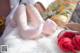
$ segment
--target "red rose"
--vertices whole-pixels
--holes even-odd
[[[59,33],[61,34],[58,35],[59,40],[58,38],[58,42],[61,38],[65,38],[65,37],[73,39],[71,38],[75,37],[75,34],[77,34],[71,31],[63,31]]]
[[[63,31],[59,34],[58,39],[58,44],[61,49],[66,52],[70,52],[71,51],[75,53],[76,53],[76,49],[78,51],[80,51],[80,33],[76,31],[72,31],[68,30],[70,31],[66,30],[64,31]]]
[[[80,35],[76,35],[73,39],[73,43],[75,47],[75,49],[79,50],[80,52]]]
[[[66,32],[62,35],[65,37],[72,38],[75,36],[75,33],[73,32]]]
[[[60,40],[58,42],[59,47],[64,51],[67,52],[73,51],[72,52],[76,53],[73,45],[72,46],[72,42],[70,38],[60,38]]]
[[[64,37],[73,38],[74,37],[76,33],[71,31],[63,31],[59,34],[58,38]]]

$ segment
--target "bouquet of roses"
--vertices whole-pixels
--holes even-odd
[[[58,39],[58,45],[60,48],[62,50],[66,52],[70,52],[77,53],[79,50],[80,52],[80,33],[76,31],[70,31],[66,30],[64,31],[63,31],[59,34]]]

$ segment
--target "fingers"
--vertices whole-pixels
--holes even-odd
[[[80,33],[80,24],[76,23],[70,23],[66,25],[69,29],[79,31]]]

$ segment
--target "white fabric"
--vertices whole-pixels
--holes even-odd
[[[15,7],[11,10],[10,14],[6,17],[6,26],[10,24],[13,24],[14,25],[13,17],[16,10],[19,4],[18,2]]]
[[[12,10],[19,2],[19,0],[9,0],[10,2],[10,6]]]
[[[39,35],[43,35],[42,37],[35,40],[25,40],[20,37],[18,32],[19,32],[17,27],[12,27],[10,23],[6,26],[6,28],[3,35],[0,40],[1,41],[3,40],[2,44],[3,43],[6,45],[8,45],[8,51],[5,53],[62,53],[59,49],[57,45],[57,37],[59,32],[63,30],[61,29],[59,29],[55,31],[55,33],[48,37],[45,36],[42,34]],[[54,27],[54,24],[50,22],[53,22],[49,20],[47,20],[46,23],[45,23],[44,23],[45,29],[46,27],[48,28],[50,27],[47,27],[48,25],[49,26],[50,23],[51,27],[53,26]],[[17,8],[16,7],[16,9],[17,9]],[[46,25],[45,27],[45,25],[46,24]],[[40,25],[40,27],[41,27],[41,26]],[[28,35],[28,34],[27,33],[27,35]],[[0,43],[1,43],[2,42],[0,42]],[[52,24],[53,24],[53,25],[52,25]],[[52,28],[52,29],[53,29],[53,28]]]
[[[21,36],[22,37],[26,39],[30,38],[35,37],[41,33],[43,25],[42,20],[39,18],[43,18],[37,15],[41,15],[37,12],[39,11],[36,11],[36,9],[32,7],[34,6],[29,5],[31,6],[27,6],[27,13],[30,13],[29,16],[34,15],[35,15],[37,16],[27,17],[26,12],[26,6],[25,6],[21,4],[21,5],[18,6],[17,10],[14,15],[14,19],[17,24],[17,26],[19,30],[19,32]],[[29,24],[27,20],[30,18],[32,19],[30,19],[31,21],[29,22],[36,24],[32,26],[32,23],[31,26],[29,25],[30,23]],[[35,20],[34,22],[32,21]],[[28,12],[29,11],[31,12]],[[34,12],[35,12],[35,13],[34,14]],[[35,26],[36,25],[38,26]]]
[[[4,36],[4,39],[5,45],[8,45],[8,51],[5,53],[62,53],[62,51],[58,48],[57,43],[57,37],[58,33],[62,30],[60,29],[59,29],[52,35],[50,36],[52,37],[47,37],[43,36],[43,37],[36,40],[24,40],[19,37],[17,30],[17,28],[15,28],[11,31],[9,31],[11,32],[7,34],[5,38]]]
[[[55,1],[56,0],[22,0],[22,3],[27,3],[27,6],[29,4],[33,4],[33,5],[38,2],[39,2],[43,5],[45,9],[47,9],[51,3]]]

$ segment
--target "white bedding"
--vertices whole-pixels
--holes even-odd
[[[61,31],[61,29],[56,30],[56,32],[54,34],[48,37],[46,37],[44,36],[35,40],[23,40],[22,38],[20,38],[18,32],[17,32],[17,28],[11,28],[8,26],[9,28],[6,28],[5,32],[4,32],[5,34],[4,33],[1,40],[4,40],[4,42],[3,42],[5,45],[8,45],[8,50],[7,53],[62,53],[62,51],[61,50],[59,50],[58,46],[57,46],[57,36],[59,32]],[[9,33],[7,31],[9,31]],[[6,30],[8,30],[6,31]],[[7,33],[6,33],[7,32]]]

